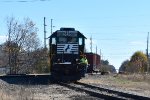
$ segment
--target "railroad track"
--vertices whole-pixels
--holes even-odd
[[[132,94],[126,93],[121,92],[108,89],[101,87],[99,87],[83,83],[78,82],[67,84],[69,83],[63,83],[62,82],[58,83],[58,84],[74,90],[76,91],[83,92],[84,92],[89,95],[93,97],[95,97],[106,100],[150,100],[150,98],[148,97],[141,96]]]

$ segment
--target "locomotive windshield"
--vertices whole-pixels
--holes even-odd
[[[73,44],[71,43],[77,43],[78,44],[78,39],[75,37],[58,37],[57,44],[71,44],[69,43]],[[52,38],[52,44],[55,44],[56,46],[56,38]],[[81,40],[79,38],[80,41],[79,42],[81,42]],[[82,45],[81,43],[79,44]]]
[[[77,34],[79,32],[75,31],[57,31],[58,43],[77,43],[78,41],[78,40],[77,37],[78,39]]]
[[[75,37],[68,37],[67,40],[68,43],[77,43],[77,38]]]
[[[77,43],[78,41],[77,42],[77,37],[59,37],[58,39],[58,43]]]
[[[59,37],[58,39],[58,43],[66,43],[67,42],[67,38],[65,37]]]

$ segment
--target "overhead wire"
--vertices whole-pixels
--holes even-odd
[[[26,2],[31,2],[44,1],[51,1],[49,0],[2,0],[4,1],[0,1],[1,2],[23,2],[21,3]]]

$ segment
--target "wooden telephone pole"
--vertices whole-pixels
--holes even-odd
[[[146,53],[148,62],[147,63],[147,72],[149,72],[149,55],[148,51],[149,41],[149,33],[148,31],[147,40],[147,46]]]
[[[44,16],[44,46],[46,49],[46,21],[45,23],[46,18]]]
[[[92,35],[90,38],[90,42],[91,48],[90,46],[91,52],[92,54]]]

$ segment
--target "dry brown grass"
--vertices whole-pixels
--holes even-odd
[[[93,76],[88,78],[83,78],[85,79],[80,80],[80,82],[87,83],[95,84],[105,86],[110,88],[114,88],[125,91],[130,91],[139,93],[143,95],[150,96],[150,75],[136,74],[131,74],[133,75],[129,74],[131,75],[108,75],[104,76],[106,75],[102,76],[101,75],[98,77],[94,78]]]
[[[13,98],[5,93],[1,92],[0,93],[0,100],[13,100],[15,99],[11,99]]]
[[[146,82],[150,83],[150,74],[129,74],[127,75],[121,74],[117,76],[120,78],[124,78],[122,79],[129,80],[135,82]]]
[[[7,84],[6,87],[4,84],[0,86],[1,90],[0,91],[0,100],[35,100],[34,97],[35,99],[34,94],[34,89],[32,90],[28,90],[24,87],[19,85],[11,85]]]

